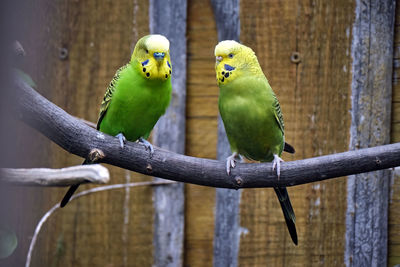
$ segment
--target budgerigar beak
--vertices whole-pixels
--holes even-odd
[[[165,56],[165,53],[161,52],[155,52],[153,55],[156,60],[159,61],[163,60]]]

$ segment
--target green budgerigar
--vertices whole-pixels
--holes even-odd
[[[150,152],[150,157],[153,153],[153,146],[146,140],[149,136],[151,131],[158,120],[165,112],[170,102],[172,89],[171,82],[171,77],[172,69],[169,51],[169,42],[167,38],[161,35],[154,34],[142,37],[136,44],[130,62],[117,70],[107,89],[101,105],[99,117],[97,124],[97,129],[102,132],[119,138],[121,149],[126,141],[140,141]],[[80,184],[77,184],[70,187],[60,204],[61,207],[65,206]]]
[[[229,176],[231,170],[235,165],[235,159],[242,155],[249,159],[264,162],[273,162],[273,169],[277,171],[278,180],[280,175],[280,156],[283,150],[294,153],[294,149],[284,141],[284,123],[279,103],[260,66],[256,56],[252,49],[235,41],[228,40],[220,42],[215,48],[217,82],[220,89],[219,100],[219,109],[230,145],[232,153],[226,160],[226,170]],[[292,241],[297,245],[297,234],[295,224],[295,216],[286,187],[274,187],[280,203]]]

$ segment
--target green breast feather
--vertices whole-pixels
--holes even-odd
[[[219,107],[226,131],[232,150],[236,151],[250,159],[262,161],[271,161],[274,153],[280,155],[282,152],[284,141],[284,125],[279,103],[266,79],[264,77],[239,78],[226,85],[220,85]]]
[[[170,78],[167,80],[153,80],[147,79],[140,74],[141,69],[136,68],[129,64],[119,69],[110,83],[105,95],[101,106],[99,118],[97,126],[98,130],[114,136],[121,133],[130,141],[135,141],[140,137],[147,138],[160,116],[165,113],[171,98],[171,83]]]

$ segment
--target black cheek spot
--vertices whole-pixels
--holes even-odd
[[[165,74],[165,78],[167,79],[168,78],[168,74]]]
[[[229,77],[229,73],[225,73],[224,77],[225,75],[225,78],[227,78]]]
[[[224,77],[222,77],[221,82],[224,82]]]
[[[173,71],[169,70],[169,74],[173,73],[171,72]]]
[[[223,76],[225,73],[224,71],[221,72]]]
[[[143,68],[143,72],[146,72],[146,68]]]
[[[150,73],[146,73],[146,76],[149,77],[150,75]]]

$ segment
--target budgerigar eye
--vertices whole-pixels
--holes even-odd
[[[149,52],[146,48],[146,54],[150,53]]]
[[[228,55],[229,58],[233,58],[234,55],[232,53]]]

